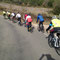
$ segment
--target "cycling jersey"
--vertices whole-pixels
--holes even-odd
[[[31,16],[27,16],[26,19],[27,22],[32,22],[32,20]]]
[[[60,29],[60,20],[58,19],[53,19],[50,23],[48,28],[45,30],[47,31],[53,26],[55,28],[59,27]]]
[[[5,10],[4,12],[3,10],[3,14],[6,14]]]
[[[60,27],[60,20],[58,19],[53,19],[52,22],[53,27]]]
[[[16,16],[16,18],[21,18],[21,14],[20,16],[19,12]]]
[[[39,19],[41,23],[42,21],[43,23],[44,19],[42,15],[38,15],[37,18],[37,23]]]
[[[12,18],[14,16],[16,15],[13,13],[11,13]]]

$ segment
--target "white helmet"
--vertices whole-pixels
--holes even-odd
[[[55,16],[53,16],[52,19],[57,19],[57,17]]]

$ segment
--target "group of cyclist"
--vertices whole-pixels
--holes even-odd
[[[58,32],[59,30],[60,32],[60,19],[59,19],[55,16],[53,16],[48,28],[46,30],[47,33],[49,29],[52,37],[53,38],[54,37],[54,33]],[[16,14],[12,12],[13,13],[8,12],[6,13],[7,12],[3,11],[4,18],[6,15],[7,14],[9,20],[10,19],[11,19],[12,17],[13,21],[16,17],[17,19],[18,20],[20,25],[21,25],[21,14],[19,12]],[[25,13],[24,16],[24,23],[26,27],[27,25],[28,32],[30,29],[31,25],[32,26],[31,22],[32,24],[32,18],[30,14]],[[43,25],[44,20],[43,16],[40,14],[38,14],[36,22],[37,23],[39,19],[39,29],[40,27],[41,23],[43,28]],[[54,28],[50,30],[51,27],[52,27]],[[58,33],[57,35],[59,35]],[[55,44],[55,46],[56,46],[56,45]],[[11,18],[10,18],[10,17],[11,17]]]
[[[3,11],[3,15],[5,19],[7,15],[8,19],[13,21],[17,20],[20,26],[22,25],[21,13],[20,15],[19,11],[17,14],[13,12],[9,13],[11,12],[7,11],[9,12]],[[24,23],[27,27],[28,31],[30,31],[30,27],[32,26],[31,21],[32,23],[32,18],[30,14],[26,14],[25,12],[24,16],[23,21],[24,19]]]

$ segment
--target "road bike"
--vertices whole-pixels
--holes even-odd
[[[56,51],[59,56],[60,54],[60,31],[56,33],[55,32],[53,39],[50,33],[48,37],[48,42],[49,46],[55,48]],[[57,46],[58,44],[58,47],[55,47]],[[56,46],[55,45],[56,43]]]

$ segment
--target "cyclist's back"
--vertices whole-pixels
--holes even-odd
[[[39,18],[40,22],[44,21],[44,19],[42,15],[38,14],[37,19],[38,20]]]
[[[16,18],[21,18],[21,14],[20,16],[19,12],[16,16]]]

